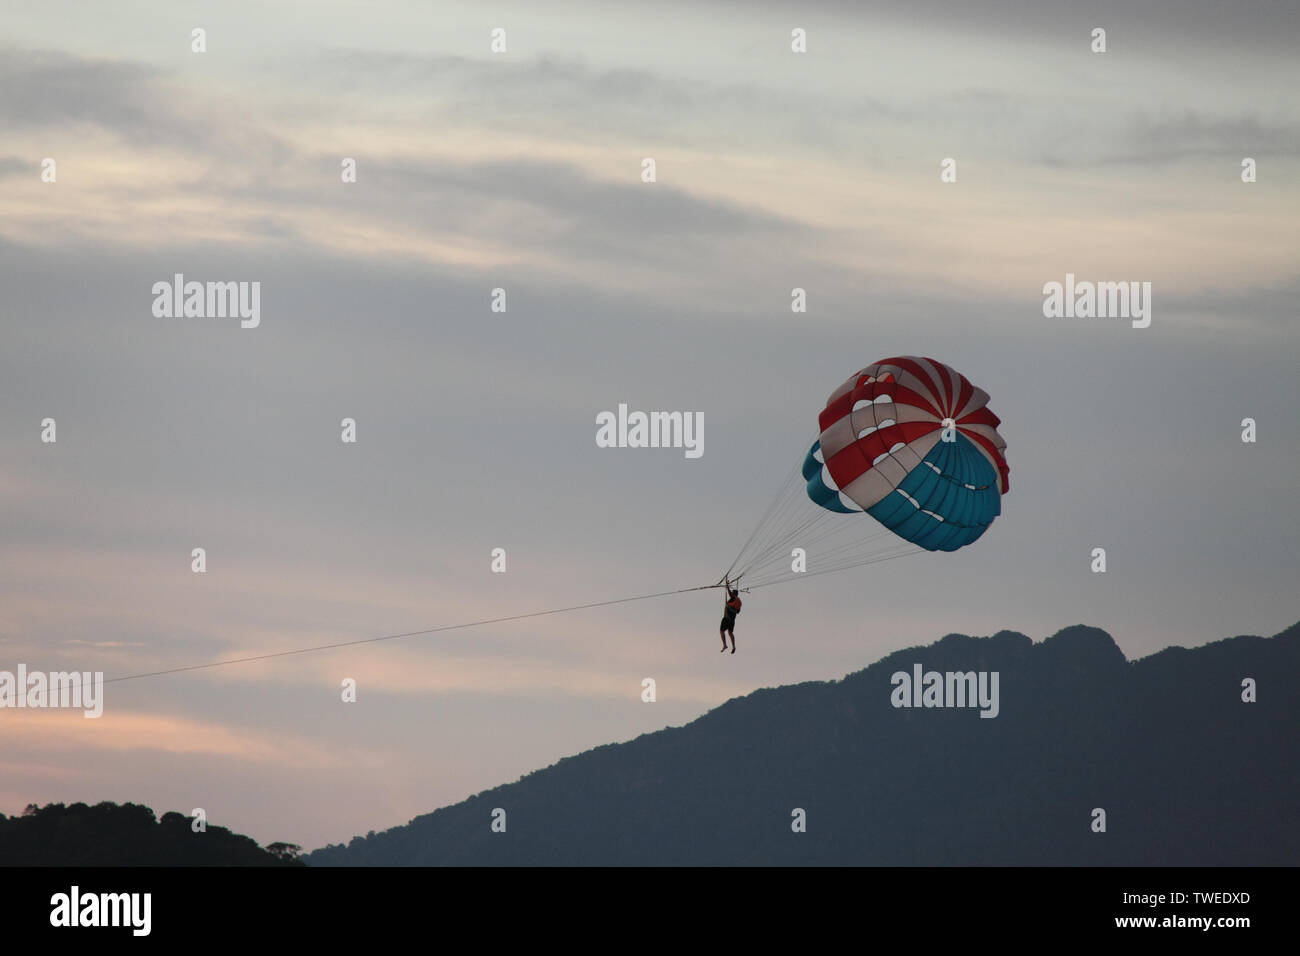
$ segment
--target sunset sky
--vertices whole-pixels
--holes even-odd
[[[717,654],[717,591],[109,685],[102,719],[62,711],[0,710],[0,813],[51,801],[134,801],[309,848],[396,824],[591,747],[679,724],[756,687],[838,678],[902,647],[1012,628],[1039,640],[1077,622],[1106,628],[1130,658],[1244,633],[1272,635],[1297,621],[1300,302],[1300,9],[1276,3],[905,3],[818,3],[14,2],[0,25],[0,669],[93,670],[111,677],[713,583],[813,438],[826,396],[857,369],[890,355],[934,355],[991,393],[1012,471],[1002,516],[976,545],[759,590],[747,596],[735,656]],[[1084,279],[1152,283],[1153,323],[1043,317],[1043,286],[1069,273]],[[618,407],[702,412],[705,453],[596,447],[595,416]],[[261,323],[153,316],[151,287],[174,276],[261,283]],[[790,312],[792,288],[807,289],[808,314]],[[1094,547],[1107,548],[1107,574],[1089,572]],[[357,444],[340,442],[342,418],[358,421]],[[339,701],[344,677],[358,681],[358,703]],[[357,183],[341,183],[342,158],[357,160]],[[190,572],[194,547],[207,549],[207,573]],[[495,547],[507,549],[508,572],[490,573]],[[957,160],[957,183],[939,182],[944,158]],[[1244,417],[1257,419],[1258,442],[1240,441]],[[792,29],[807,30],[807,53],[790,51]],[[193,28],[206,29],[207,53],[190,52]],[[657,680],[658,701],[641,702],[642,678]],[[1241,182],[1242,158],[1256,160],[1258,182]],[[1091,52],[1093,28],[1107,30],[1107,53]],[[43,418],[57,420],[57,443],[41,442]],[[507,289],[508,312],[489,310],[496,287]],[[655,158],[657,182],[641,182],[643,158]],[[41,182],[44,158],[57,161],[57,182]]]

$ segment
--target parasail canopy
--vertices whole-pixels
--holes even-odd
[[[762,519],[727,574],[755,587],[796,575],[794,548],[805,552],[807,574],[821,573],[922,551],[954,551],[977,540],[1001,512],[1001,497],[1008,489],[1009,466],[1005,457],[1006,443],[996,430],[1001,421],[987,406],[990,396],[953,368],[930,358],[907,356],[881,360],[855,373],[831,394],[819,416],[819,434],[796,471]],[[863,514],[878,523],[863,527]]]

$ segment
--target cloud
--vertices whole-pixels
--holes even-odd
[[[350,767],[361,755],[281,732],[270,734],[261,729],[248,729],[174,715],[114,710],[109,700],[101,717],[87,720],[80,711],[48,710],[4,710],[4,726],[27,746],[43,753],[53,750],[161,751],[176,755],[202,755],[234,758],[255,763],[301,767]]]
[[[20,176],[25,174],[35,177],[38,171],[37,164],[27,159],[14,156],[0,155],[0,179]]]
[[[1087,36],[1093,26],[1106,26],[1114,43],[1135,36],[1138,47],[1145,50],[1155,43],[1164,54],[1192,44],[1292,56],[1300,31],[1300,6],[1271,0],[1240,0],[1229,5],[1208,0],[1143,0],[1089,0],[1088,4],[1045,3],[1040,0],[971,0],[955,4],[948,0],[911,0],[905,7],[889,0],[812,0],[799,8],[807,19],[818,15],[825,23],[831,16],[848,30],[863,24],[908,24],[929,34],[999,35],[1022,45],[1029,41],[1071,43],[1071,36]],[[759,9],[783,13],[789,6],[782,0],[759,0],[742,5],[747,14]],[[743,8],[724,0],[719,6],[730,11]],[[697,7],[695,0],[673,0],[677,5]]]
[[[69,123],[88,123],[118,130],[145,142],[156,142],[167,124],[167,117],[160,115],[163,105],[154,87],[160,71],[139,63],[86,59],[55,51],[33,51],[9,48],[0,55],[0,86],[6,90],[6,96],[0,99],[0,123],[12,129],[49,127]]]
[[[333,108],[355,111],[358,122],[387,114],[392,120],[409,115],[412,105],[431,121],[467,128],[508,131],[513,135],[565,136],[571,142],[649,148],[651,144],[677,151],[711,147],[721,131],[739,151],[757,147],[787,155],[819,151],[830,155],[850,142],[863,146],[870,138],[869,123],[910,123],[915,114],[908,103],[890,102],[880,96],[826,84],[812,91],[756,69],[747,80],[724,81],[700,75],[687,76],[641,68],[601,67],[582,56],[547,53],[507,60],[487,60],[451,55],[423,55],[336,48],[302,60],[302,68],[318,76]]]
[[[140,647],[149,646],[144,642],[102,641],[86,641],[78,639],[70,639],[61,642],[70,645],[74,645],[87,646],[99,649],[112,649],[130,647]]]
[[[288,161],[294,152],[270,126],[255,122],[255,115],[186,85],[179,78],[155,66],[137,62],[84,57],[52,50],[27,50],[6,47],[0,48],[0,85],[7,93],[0,101],[0,126],[15,134],[57,131],[68,133],[91,126],[120,139],[127,146],[155,151],[148,161],[156,167],[169,153],[191,154],[215,165],[219,159],[238,159],[241,164],[257,169],[274,168]],[[141,175],[140,182],[156,188],[153,175]]]
[[[1055,167],[1078,167],[1108,165],[1166,165],[1188,159],[1214,159],[1225,169],[1225,176],[1231,179],[1239,170],[1239,161],[1247,155],[1262,161],[1274,158],[1293,158],[1300,154],[1300,130],[1294,124],[1266,121],[1254,114],[1213,116],[1197,111],[1188,110],[1176,116],[1154,116],[1142,113],[1135,114],[1113,135],[1081,135],[1071,138],[1068,152],[1056,151],[1045,153],[1042,158],[1044,165]]]

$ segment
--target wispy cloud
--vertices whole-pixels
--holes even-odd
[[[100,751],[160,751],[177,755],[202,755],[233,758],[252,763],[311,768],[351,766],[363,755],[286,734],[267,735],[261,728],[243,728],[175,715],[140,712],[126,712],[107,707],[101,717],[87,720],[79,711],[47,710],[5,710],[4,730],[37,751],[92,749]]]
[[[1248,155],[1260,161],[1300,156],[1300,127],[1293,123],[1267,121],[1256,115],[1211,116],[1195,111],[1187,111],[1177,116],[1164,116],[1139,113],[1130,115],[1117,136],[1083,136],[1072,137],[1068,148],[1045,154],[1042,161],[1049,166],[1076,167],[1114,164],[1165,166],[1190,159],[1212,160],[1224,170],[1224,177],[1230,179],[1238,174],[1240,159]]]

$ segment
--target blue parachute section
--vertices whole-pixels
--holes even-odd
[[[1000,513],[1000,496],[997,486],[997,474],[992,465],[968,438],[957,431],[954,442],[939,441],[916,468],[911,471],[897,487],[865,512],[900,537],[930,551],[954,551],[977,540]],[[819,441],[810,450],[803,467],[809,498],[827,510],[848,513],[854,510],[844,506],[840,492],[824,481]]]

